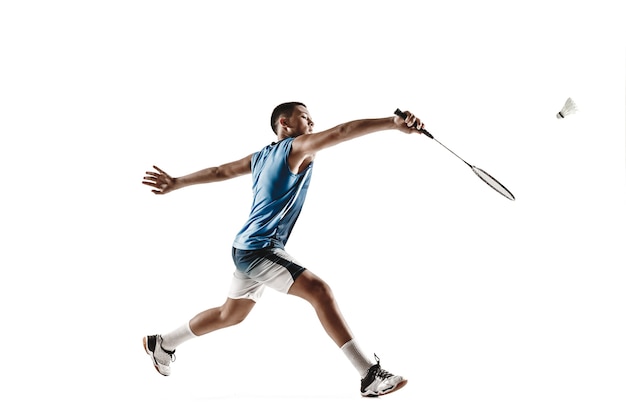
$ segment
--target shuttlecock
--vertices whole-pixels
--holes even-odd
[[[561,119],[568,115],[575,113],[577,109],[575,102],[570,98],[568,98],[560,112],[557,113],[556,118]]]

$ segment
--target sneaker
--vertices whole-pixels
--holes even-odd
[[[370,367],[366,376],[361,381],[361,395],[364,397],[376,397],[391,393],[405,386],[408,381],[402,377],[394,375],[381,368],[379,363],[380,361],[378,357],[374,354],[377,364]]]
[[[143,345],[147,354],[149,354],[153,362],[155,369],[161,374],[165,376],[170,376],[170,363],[175,361],[175,351],[169,351],[162,348],[162,339],[161,335],[151,335],[143,338]]]

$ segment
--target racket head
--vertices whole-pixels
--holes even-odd
[[[513,201],[515,198],[513,194],[502,184],[489,174],[485,171],[481,169],[474,166],[471,166],[472,171],[482,180],[488,185],[502,195],[508,199]]]

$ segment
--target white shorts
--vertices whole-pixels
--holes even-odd
[[[305,270],[300,264],[283,249],[279,248],[268,248],[257,250],[244,250],[233,248],[232,254],[236,269],[233,275],[228,297],[234,299],[249,299],[256,301],[260,298],[266,286],[283,293],[287,293],[297,277]]]

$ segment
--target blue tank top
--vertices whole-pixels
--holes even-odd
[[[270,247],[284,248],[303,206],[310,181],[313,165],[312,161],[302,173],[295,174],[290,171],[288,164],[288,158],[294,138],[287,138],[267,146],[257,153],[253,154],[251,163],[253,200],[249,218],[243,227],[236,236],[233,245],[236,249],[252,250]]]

